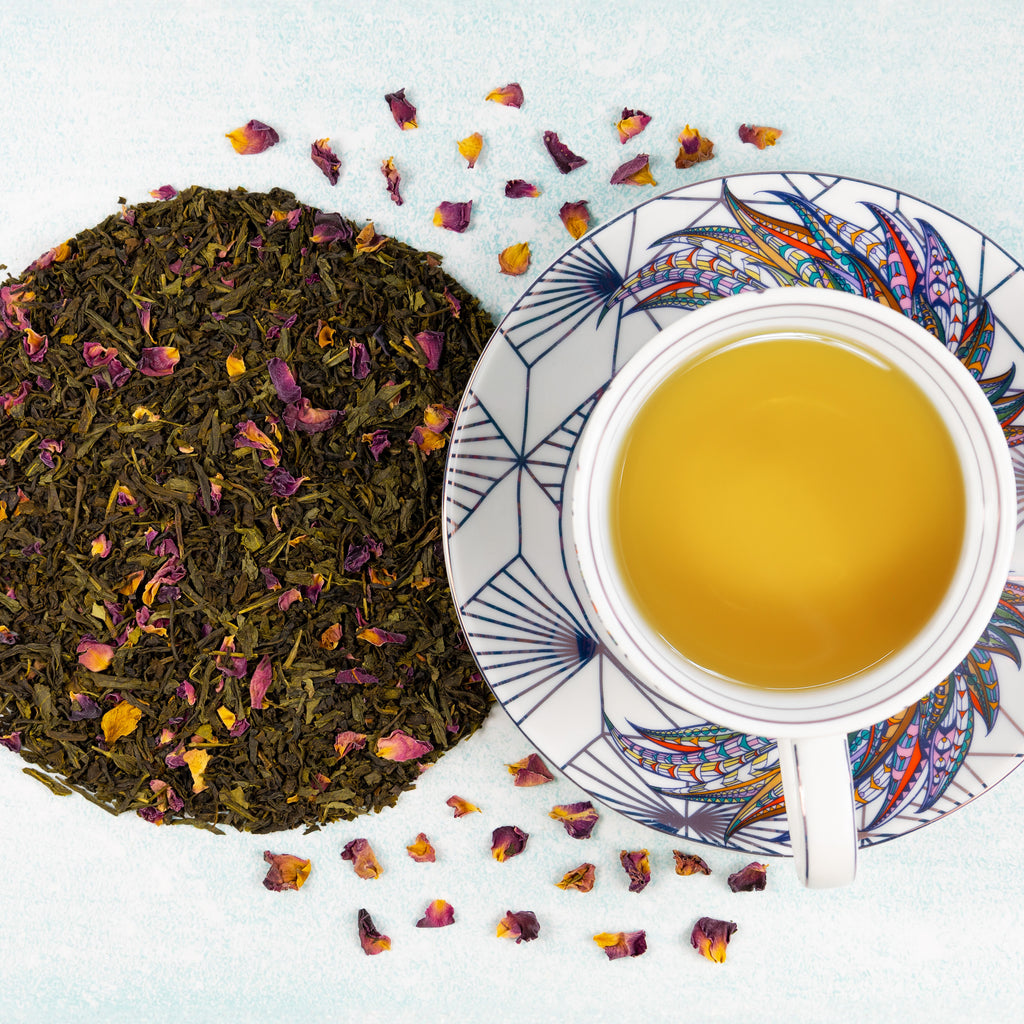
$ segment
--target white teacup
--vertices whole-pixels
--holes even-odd
[[[882,721],[923,697],[956,668],[981,636],[997,604],[1008,573],[1015,533],[1016,493],[1008,448],[998,420],[981,388],[958,359],[922,327],[901,313],[869,300],[828,289],[787,287],[719,300],[686,315],[657,335],[616,375],[589,418],[579,445],[576,474],[571,484],[571,527],[583,580],[598,620],[597,626],[636,676],[692,713],[734,730],[777,739],[793,853],[798,873],[811,888],[841,885],[854,879],[858,844],[847,734]],[[776,332],[838,338],[902,371],[926,397],[948,432],[963,479],[964,526],[958,559],[952,554],[952,582],[935,597],[936,609],[921,628],[885,658],[839,679],[793,689],[755,686],[706,668],[668,642],[641,611],[616,548],[612,509],[626,438],[638,413],[673,372],[748,339],[771,340]]]

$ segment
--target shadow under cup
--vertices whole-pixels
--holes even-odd
[[[580,442],[569,517],[581,575],[598,620],[597,628],[636,676],[693,714],[737,731],[777,738],[840,736],[883,720],[921,698],[955,669],[983,632],[999,600],[1008,571],[1015,535],[1016,495],[1008,448],[997,418],[984,393],[967,369],[933,335],[901,313],[866,299],[826,289],[789,287],[719,300],[684,316],[656,336],[616,375],[589,418]],[[903,372],[925,396],[946,427],[963,478],[964,522],[962,542],[949,585],[926,623],[901,646],[879,662],[833,683],[795,688],[764,688],[709,672],[668,643],[641,612],[621,569],[612,524],[612,504],[621,473],[620,456],[637,414],[673,373],[744,337],[800,333],[848,342]]]

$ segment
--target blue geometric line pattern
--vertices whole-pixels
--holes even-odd
[[[525,461],[525,468],[556,507],[561,510],[566,473],[574,450],[584,426],[600,395],[595,394],[576,410],[553,432],[529,452]]]

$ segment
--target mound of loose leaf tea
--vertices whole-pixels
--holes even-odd
[[[152,821],[232,826],[257,832],[344,819],[394,803],[425,766],[483,722],[491,700],[461,639],[444,572],[439,512],[446,433],[467,379],[493,325],[476,300],[440,269],[440,259],[299,203],[292,194],[190,189],[170,200],[129,207],[50,251],[0,288],[0,741],[36,767],[24,769],[58,792],[77,791],[116,813],[133,809]]]

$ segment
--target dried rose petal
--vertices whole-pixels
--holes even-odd
[[[279,450],[272,440],[250,420],[236,424],[237,433],[234,440],[234,448],[247,447],[268,453],[261,461],[266,467],[277,467],[280,462]]]
[[[377,740],[374,753],[380,758],[391,761],[402,762],[416,759],[425,755],[435,748],[428,742],[419,740],[401,730],[394,730],[386,737],[382,737]]]
[[[25,335],[23,339],[23,348],[25,352],[29,357],[30,361],[38,363],[42,361],[48,349],[49,341],[48,336],[39,334],[30,327],[25,330]]]
[[[246,373],[246,369],[243,356],[239,352],[237,344],[235,344],[230,355],[226,358],[225,363],[229,378],[234,380]]]
[[[266,475],[265,480],[272,494],[277,497],[290,497],[295,495],[303,482],[308,481],[308,477],[295,478],[291,474],[281,467],[276,467]]]
[[[336,241],[347,241],[352,239],[354,233],[351,224],[337,213],[318,212],[314,215],[314,229],[310,236],[310,240],[317,243],[328,243]]]
[[[630,880],[629,891],[639,893],[650,883],[651,876],[648,851],[645,849],[634,851],[620,851],[620,862]]]
[[[522,179],[511,179],[506,182],[504,191],[505,197],[514,199],[523,198],[536,198],[541,194],[541,190],[535,185]]]
[[[273,673],[272,663],[269,655],[264,654],[261,658],[251,676],[249,685],[250,707],[261,711],[265,706],[264,699],[269,686],[272,681]]]
[[[548,816],[555,820],[561,821],[569,835],[577,839],[589,839],[599,817],[598,813],[590,801],[586,801],[565,805],[555,805]]]
[[[267,369],[278,398],[282,403],[289,403],[298,402],[302,397],[302,391],[286,362],[282,359],[273,357],[267,360]]]
[[[369,444],[371,454],[375,461],[379,461],[381,454],[391,446],[387,430],[383,429],[378,429],[370,433],[363,434],[361,438],[362,441]]]
[[[313,407],[308,399],[303,398],[285,407],[283,417],[285,425],[289,430],[310,433],[317,433],[325,431],[333,427],[342,417],[342,411],[334,409],[320,409]]]
[[[459,153],[467,162],[468,168],[473,168],[482,151],[483,137],[479,132],[475,132],[463,139],[458,141],[457,145]]]
[[[589,892],[594,888],[596,872],[595,865],[586,862],[566,873],[560,881],[554,884],[558,887],[567,891],[571,889],[582,892]]]
[[[15,731],[8,734],[0,735],[0,744],[15,753],[21,752],[22,747],[22,741],[20,731]]]
[[[138,368],[141,373],[147,376],[154,377],[167,376],[172,374],[180,359],[179,350],[173,347],[151,346],[142,350],[138,362]]]
[[[641,111],[624,108],[620,119],[616,125],[620,141],[623,144],[643,131],[651,120],[650,116]]]
[[[269,851],[264,851],[263,858],[270,866],[263,883],[266,888],[273,891],[296,890],[300,889],[307,879],[311,870],[311,861],[288,854],[274,854]]]
[[[192,793],[198,793],[205,791],[208,787],[204,779],[205,772],[210,760],[210,755],[206,750],[195,748],[187,751],[182,755],[182,759],[189,769],[193,780]]]
[[[454,417],[455,413],[453,409],[441,403],[433,403],[426,406],[424,412],[424,425],[428,430],[439,433],[445,429]]]
[[[495,102],[500,104],[517,108],[521,107],[524,101],[524,96],[523,91],[519,83],[513,82],[500,88],[493,90],[486,95],[485,100]]]
[[[443,448],[447,441],[442,435],[423,426],[417,426],[410,435],[408,444],[417,446],[425,457],[432,452]]]
[[[273,128],[255,119],[250,121],[245,125],[231,132],[226,135],[237,153],[244,155],[251,155],[260,153],[279,142],[279,135]]]
[[[389,643],[400,644],[405,643],[407,639],[407,635],[399,633],[386,631],[377,627],[368,627],[356,634],[357,638],[370,643],[374,646],[379,647]]]
[[[126,701],[122,700],[104,714],[101,720],[101,727],[105,743],[109,746],[113,745],[117,740],[134,732],[137,727],[142,716],[142,710]]]
[[[400,193],[401,176],[395,167],[393,158],[389,157],[382,162],[381,171],[386,181],[386,189],[392,200],[395,204],[399,206],[403,204],[403,199]]]
[[[341,853],[341,858],[352,862],[354,870],[357,876],[364,879],[376,879],[381,875],[383,870],[368,840],[364,838],[357,838],[346,844]]]
[[[472,208],[472,200],[465,202],[452,202],[442,201],[435,210],[433,217],[433,223],[437,226],[459,233],[463,232],[469,227]]]
[[[446,805],[453,808],[454,812],[454,817],[458,818],[470,813],[479,812],[480,808],[459,796],[454,795],[446,801]]]
[[[561,173],[566,174],[588,163],[585,159],[574,153],[564,144],[560,140],[558,134],[550,130],[543,133],[543,142],[549,154]]]
[[[358,733],[348,730],[337,733],[334,743],[334,747],[339,757],[343,757],[351,751],[365,749],[367,738],[365,734]]]
[[[282,592],[277,601],[277,605],[280,610],[285,611],[293,604],[303,600],[302,591],[294,587]]]
[[[239,679],[247,673],[247,657],[234,654],[235,649],[234,636],[228,635],[223,638],[215,658],[215,664],[218,671],[227,676]]]
[[[530,911],[522,911],[514,912],[509,910],[499,923],[497,927],[496,933],[499,938],[508,936],[514,938],[517,944],[531,941],[537,938],[539,934],[539,923],[535,914]]]
[[[84,693],[71,693],[71,709],[68,716],[71,721],[91,720],[102,716],[99,706],[93,698]]]
[[[108,539],[105,534],[99,534],[91,543],[90,550],[90,554],[102,558],[108,557],[113,547],[112,543]]]
[[[605,953],[609,960],[627,957],[635,957],[644,954],[647,949],[646,934],[644,930],[628,932],[602,933],[593,936],[593,939]]]
[[[726,948],[733,934],[738,930],[735,923],[702,916],[696,923],[691,934],[691,945],[703,956],[710,961],[718,963],[724,963],[726,959]]]
[[[340,176],[340,160],[328,145],[329,139],[323,138],[312,142],[311,147],[311,159],[321,170],[332,186],[336,185]]]
[[[529,269],[531,252],[528,242],[512,244],[501,251],[498,256],[499,269],[501,273],[511,276],[520,276]]]
[[[164,201],[172,199],[178,195],[178,190],[170,185],[165,185],[150,191],[151,198]]]
[[[405,99],[405,88],[385,95],[385,100],[388,104],[396,124],[403,130],[418,128],[416,117],[416,108]]]
[[[590,214],[587,201],[565,202],[560,209],[559,214],[564,225],[574,239],[581,237],[588,229],[590,222]]]
[[[338,685],[374,685],[379,681],[377,676],[360,668],[350,668],[352,669],[341,670],[336,674],[334,682]]]
[[[359,909],[357,919],[357,926],[360,944],[366,955],[375,955],[391,949],[391,941],[390,937],[379,932],[375,926],[370,914],[364,909]]]
[[[674,849],[675,873],[682,876],[697,874],[710,875],[711,869],[701,857],[691,854],[687,854]]]
[[[492,831],[492,841],[491,850],[493,858],[499,862],[503,862],[521,853],[526,847],[529,835],[516,826],[501,826]]]
[[[406,847],[408,854],[414,861],[422,863],[428,862],[432,863],[436,861],[436,854],[432,845],[425,834],[421,832],[419,832],[414,842]]]
[[[114,655],[114,648],[110,645],[98,642],[91,635],[85,635],[77,645],[76,652],[79,656],[78,661],[86,669],[93,672],[100,672],[109,667]]]
[[[356,572],[361,569],[375,556],[380,556],[383,552],[383,545],[371,537],[364,535],[362,542],[350,542],[343,564],[344,572]]]
[[[610,184],[656,185],[657,183],[651,174],[649,167],[649,154],[641,153],[618,167],[611,177]]]
[[[452,905],[441,899],[436,899],[427,906],[423,916],[416,924],[416,928],[436,928],[448,926],[454,924],[454,911]]]
[[[537,753],[532,753],[516,763],[506,764],[506,768],[514,777],[514,786],[519,787],[531,787],[553,781],[553,776]]]
[[[714,146],[711,140],[703,137],[698,130],[692,128],[687,124],[679,136],[680,149],[675,161],[675,166],[680,169],[687,169],[699,163],[706,162],[714,157]]]
[[[387,236],[376,234],[373,222],[369,221],[358,234],[355,239],[357,252],[368,254],[378,252],[385,244],[388,240]]]
[[[353,379],[358,380],[366,379],[371,370],[371,361],[368,345],[352,337],[349,344],[350,365]]]
[[[781,129],[757,125],[742,124],[737,133],[741,142],[751,144],[762,150],[770,146],[774,146],[782,133]]]
[[[727,880],[731,891],[736,892],[763,891],[766,887],[767,863],[752,862],[738,872],[729,875]]]

